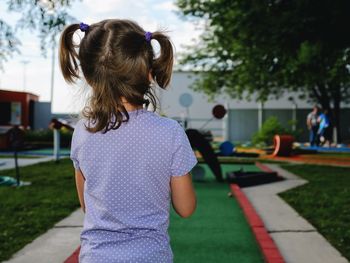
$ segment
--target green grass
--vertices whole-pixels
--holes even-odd
[[[228,198],[227,194],[229,190],[228,184],[213,182],[195,183],[195,187],[197,196],[197,208],[195,214],[188,219],[183,219],[178,216],[172,211],[171,215],[169,232],[171,239],[171,243],[174,255],[174,263],[191,263],[214,262],[227,263],[225,262],[255,263],[264,262],[256,242],[237,202],[234,198]]]
[[[195,184],[198,201],[197,211],[190,219],[182,219],[172,211],[171,216],[170,237],[176,263],[197,262],[226,262],[259,263],[263,261],[259,248],[239,206],[235,199],[226,197],[229,190],[228,184],[214,182],[212,173],[208,171],[205,182]],[[76,194],[73,173],[74,171],[70,160],[66,159],[59,164],[48,162],[20,168],[23,181],[30,181],[33,185],[19,188],[0,188],[0,242],[1,246],[0,253],[0,262],[9,258],[14,253],[49,229],[61,219],[67,216],[79,206]],[[223,171],[239,169],[241,165],[224,164]],[[13,169],[6,171],[0,171],[0,175],[15,176]],[[257,169],[252,166],[243,165],[246,169]]]
[[[330,153],[326,152],[324,153],[319,153],[318,156],[325,158],[329,157],[333,158],[337,157],[335,158],[350,158],[350,153]]]
[[[329,166],[305,165],[283,165],[282,167],[306,179],[309,183],[300,187],[288,191],[279,195],[290,204],[322,234],[335,247],[341,252],[343,256],[350,260],[350,168],[335,167]]]
[[[78,200],[76,195],[74,179],[74,170],[70,160],[65,159],[58,164],[51,162],[37,164],[20,168],[21,180],[33,182],[31,186],[26,186],[18,188],[4,187],[0,187],[0,262],[9,258],[14,253],[43,233],[52,227],[57,222],[67,216],[79,206]],[[0,175],[6,175],[15,177],[14,170],[0,171]]]

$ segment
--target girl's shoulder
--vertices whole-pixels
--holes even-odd
[[[164,116],[159,115],[158,113],[150,112],[149,112],[152,119],[153,117],[153,122],[165,128],[173,129],[177,129],[180,125],[181,128],[181,126],[178,121],[175,120]]]
[[[74,126],[73,124],[74,131],[75,133],[82,132],[86,126],[88,122],[88,120],[82,117],[78,119],[77,120],[75,124]]]

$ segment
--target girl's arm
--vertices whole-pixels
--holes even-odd
[[[76,185],[78,196],[80,203],[82,209],[85,214],[84,192],[84,185],[85,179],[81,171],[79,170],[75,170],[75,175]]]
[[[192,183],[191,175],[188,173],[183,176],[172,176],[170,183],[171,191],[171,195],[173,207],[178,215],[184,218],[191,216],[195,210],[196,206],[196,198]]]

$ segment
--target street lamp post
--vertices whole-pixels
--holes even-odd
[[[22,60],[21,62],[23,65],[23,91],[26,91],[26,67],[29,62],[28,60]]]
[[[54,90],[55,70],[55,63],[56,47],[56,42],[54,41],[52,45],[52,53],[51,76],[51,92],[50,96],[51,110],[52,111],[53,100]]]

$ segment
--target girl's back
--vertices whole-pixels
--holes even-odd
[[[91,95],[83,112],[83,117],[77,124],[72,138],[71,155],[75,168],[75,175],[78,194],[81,205],[86,214],[81,239],[80,263],[109,262],[172,262],[172,255],[167,230],[169,223],[169,207],[171,201],[176,212],[183,217],[188,217],[194,212],[196,201],[189,173],[197,161],[184,130],[176,121],[162,117],[145,109],[151,103],[156,110],[156,101],[152,91],[157,85],[165,90],[170,81],[173,62],[173,50],[169,38],[161,32],[147,33],[137,24],[128,20],[111,19],[90,25],[82,23],[69,25],[61,35],[60,46],[60,65],[65,80],[71,84],[82,77],[91,88]],[[73,40],[74,32],[79,29],[85,33],[78,46]],[[156,58],[150,39],[156,40],[160,47],[160,53]]]
[[[169,220],[170,190],[170,178],[174,175],[182,175],[191,170],[197,162],[183,129],[176,121],[159,116],[144,109],[129,112],[130,120],[118,129],[105,133],[90,133],[85,129],[84,120],[79,121],[73,135],[71,157],[74,163],[75,168],[81,170],[85,178],[85,189],[84,196],[86,213],[83,232],[81,236],[82,241],[81,260],[88,262],[148,262],[172,262],[172,256],[167,231]]]

